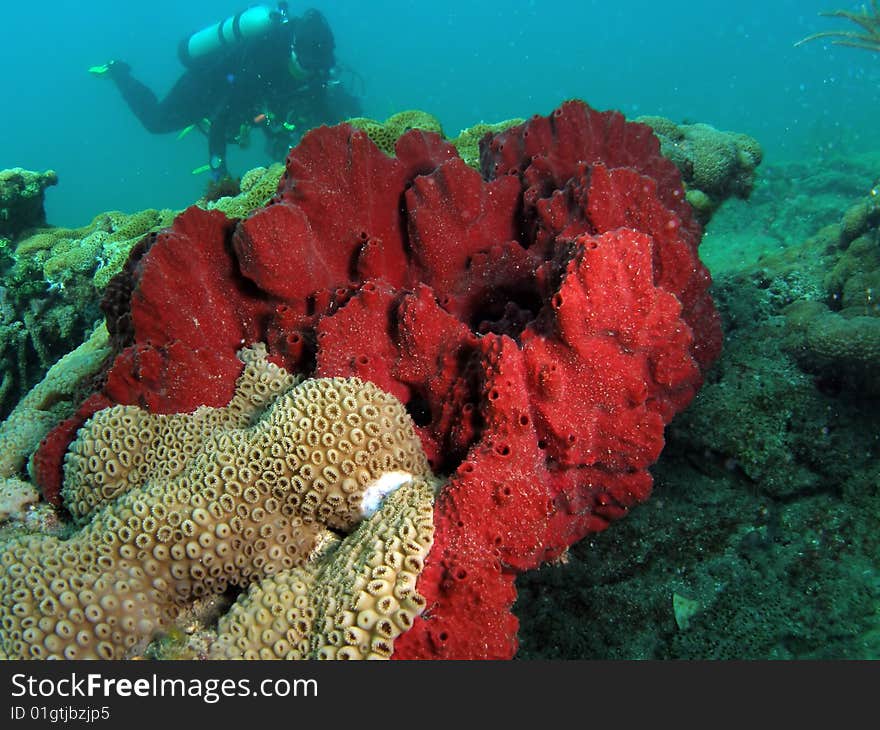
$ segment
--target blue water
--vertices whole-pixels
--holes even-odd
[[[846,21],[818,17],[819,11],[837,7],[857,9],[861,4],[821,0],[750,0],[739,3],[638,0],[625,2],[450,1],[430,3],[394,0],[315,2],[328,18],[336,34],[338,59],[363,77],[365,115],[380,119],[402,109],[419,108],[438,116],[449,136],[474,123],[547,112],[567,97],[581,97],[599,109],[616,108],[629,115],[656,114],[752,134],[764,145],[766,162],[855,150],[880,142],[877,107],[880,84],[880,54],[815,42],[795,49],[794,42],[811,32],[849,26]],[[129,212],[149,207],[182,208],[201,195],[206,180],[189,172],[206,162],[206,140],[196,133],[178,141],[175,134],[153,136],[142,129],[110,83],[90,76],[85,69],[115,57],[127,60],[136,74],[163,95],[182,70],[175,53],[181,37],[248,6],[235,0],[158,0],[128,4],[107,0],[16,3],[6,0],[0,32],[0,66],[3,70],[3,112],[0,116],[0,168],[56,169],[60,184],[47,192],[48,221],[56,225],[84,225],[101,211],[116,209]],[[230,167],[237,173],[267,161],[257,143],[251,150],[230,152]],[[291,12],[299,13],[306,5],[292,1]]]

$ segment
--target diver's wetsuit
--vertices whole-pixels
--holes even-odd
[[[290,50],[296,23],[275,26],[262,37],[250,39],[192,64],[161,101],[149,88],[130,74],[127,64],[117,63],[110,68],[110,75],[130,108],[150,133],[174,132],[207,119],[211,122],[208,134],[212,170],[215,176],[227,175],[226,146],[238,133],[242,124],[250,123],[256,115],[270,111],[283,122],[293,108],[302,118],[299,127],[335,122],[359,112],[357,100],[341,90],[331,89],[326,85],[333,62],[332,47],[327,54],[329,65],[313,72],[304,80],[294,80],[289,71]]]

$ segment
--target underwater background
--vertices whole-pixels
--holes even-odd
[[[338,61],[356,73],[363,88],[364,115],[378,119],[406,109],[419,109],[437,116],[450,137],[472,124],[547,113],[566,98],[579,97],[599,109],[618,109],[628,116],[659,115],[680,121],[697,121],[755,136],[764,147],[767,163],[875,147],[880,136],[875,111],[880,70],[874,57],[862,51],[816,43],[795,48],[793,43],[810,33],[841,25],[817,16],[829,4],[818,0],[724,3],[686,1],[611,3],[591,0],[567,5],[564,10],[545,2],[448,2],[427,4],[379,0],[368,5],[353,1],[315,3],[327,15],[336,36]],[[176,134],[146,134],[110,84],[91,77],[86,69],[111,59],[122,59],[161,96],[183,70],[176,56],[180,39],[247,6],[235,1],[120,3],[100,0],[85,4],[63,0],[49,4],[5,3],[1,50],[6,110],[0,119],[0,159],[5,167],[57,170],[60,186],[47,194],[47,218],[56,225],[83,225],[100,211],[184,206],[201,194],[204,180],[188,173],[205,162],[205,140],[197,133],[175,142]],[[239,171],[266,162],[255,144],[251,155],[232,162]],[[292,1],[294,14],[309,4]]]
[[[433,114],[448,138],[473,125],[549,113],[565,99],[580,98],[598,110],[617,109],[628,117],[663,117],[678,125],[704,124],[753,139],[763,152],[746,183],[730,189],[704,213],[705,233],[700,255],[714,279],[712,292],[725,329],[724,350],[695,400],[668,428],[666,449],[653,469],[654,494],[624,518],[575,545],[562,561],[519,576],[514,611],[520,621],[518,658],[668,659],[880,658],[880,313],[877,306],[880,260],[880,52],[817,40],[794,46],[813,32],[856,29],[847,19],[819,16],[836,8],[859,12],[863,4],[816,0],[716,2],[480,2],[342,2],[289,3],[293,15],[312,5],[325,13],[334,32],[344,81],[362,100],[364,116],[380,121],[407,109]],[[133,3],[93,2],[6,3],[0,35],[5,114],[0,115],[0,169],[55,170],[58,182],[45,190],[45,219],[48,226],[82,228],[102,213],[184,208],[204,195],[206,178],[190,172],[207,161],[204,136],[151,135],[141,127],[109,82],[89,75],[89,66],[120,58],[161,95],[183,71],[175,52],[182,37],[246,7],[235,0]],[[22,239],[5,241],[0,260],[0,357],[13,385],[0,392],[0,417],[6,417],[60,356],[78,346],[99,310],[76,283],[50,276],[45,258],[29,270],[11,254]],[[235,174],[272,162],[256,143],[250,149],[231,148],[230,165]],[[70,414],[53,401],[47,422]],[[0,507],[16,530],[27,520]],[[26,529],[46,529],[46,512]]]

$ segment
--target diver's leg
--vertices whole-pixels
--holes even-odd
[[[226,158],[227,141],[228,137],[227,132],[230,120],[229,106],[224,105],[215,115],[211,122],[209,133],[209,162],[212,177],[216,180],[229,175]]]
[[[150,133],[165,133],[177,130],[199,121],[206,116],[208,95],[197,79],[190,72],[183,75],[164,99],[160,102],[155,94],[151,89],[131,75],[126,67],[116,72],[112,72],[111,77],[130,109]]]

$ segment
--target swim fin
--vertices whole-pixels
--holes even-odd
[[[98,77],[110,77],[111,72],[114,73],[126,72],[130,70],[130,66],[124,62],[115,60],[111,60],[106,63],[88,68],[88,73]]]

